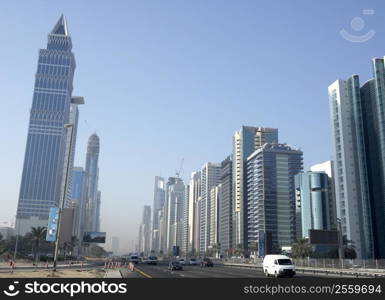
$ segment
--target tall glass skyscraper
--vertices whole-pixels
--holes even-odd
[[[273,250],[275,251],[280,250],[284,247],[289,247],[296,241],[296,205],[294,176],[302,171],[302,151],[293,148],[285,144],[266,144],[252,153],[247,159],[247,182],[248,204],[248,243],[249,249],[258,248],[259,242],[260,232],[271,234]]]
[[[159,176],[155,177],[154,189],[153,210],[152,233],[152,243],[151,248],[157,252],[161,251],[160,250],[160,239],[159,235],[160,225],[159,211],[163,209],[165,198],[165,179]]]
[[[30,117],[25,155],[17,211],[16,230],[17,234],[25,234],[34,226],[46,226],[50,208],[59,206],[63,190],[64,173],[66,162],[66,150],[68,146],[68,136],[70,129],[65,129],[64,125],[70,122],[71,107],[75,61],[72,51],[72,44],[65,18],[62,15],[48,36],[47,48],[39,50],[38,68],[36,73],[32,106],[30,112]]]
[[[247,247],[247,204],[246,175],[246,165],[247,157],[266,143],[278,143],[278,129],[270,128],[265,128],[246,126],[242,126],[239,131],[235,132],[233,139],[233,166],[232,170],[233,174],[233,204],[232,202],[233,215],[232,219],[233,223],[233,243],[234,247],[241,245],[245,250]]]
[[[98,191],[98,187],[99,169],[98,165],[100,146],[100,141],[98,135],[92,134],[89,139],[88,142],[86,158],[86,165],[85,169],[86,175],[86,214],[85,221],[84,230],[88,232],[98,231],[100,226],[99,222],[100,216],[100,194]]]
[[[346,80],[338,80],[329,86],[329,97],[332,122],[332,130],[334,146],[335,175],[335,184],[337,208],[337,214],[341,222],[343,234],[353,241],[359,258],[385,258],[385,236],[383,232],[385,227],[385,112],[384,108],[385,102],[385,64],[383,58],[374,58],[372,62],[373,70],[373,79],[368,80],[361,87],[358,75],[354,75]]]

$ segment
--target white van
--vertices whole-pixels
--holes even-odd
[[[296,273],[295,271],[295,267],[291,259],[288,257],[284,255],[267,255],[264,257],[263,264],[263,270],[265,275],[268,276],[272,275],[276,277],[285,276],[293,277]]]

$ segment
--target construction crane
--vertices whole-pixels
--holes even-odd
[[[180,166],[178,171],[177,169],[176,171],[176,177],[179,178],[183,167],[184,159],[183,157],[181,160]]]

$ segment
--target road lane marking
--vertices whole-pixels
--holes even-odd
[[[134,271],[140,272],[139,273],[147,278],[152,278],[152,276],[144,272],[136,267],[134,267]]]

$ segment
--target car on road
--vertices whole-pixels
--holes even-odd
[[[151,256],[147,259],[146,263],[150,265],[157,265],[158,261],[157,257],[155,256]]]
[[[201,267],[213,267],[214,265],[211,259],[209,258],[203,258],[203,260],[201,262]]]
[[[137,264],[142,260],[138,257],[140,256],[135,255],[131,255],[129,259],[129,261],[135,264]]]
[[[190,258],[189,263],[191,265],[197,265],[198,263],[196,259],[194,258]]]
[[[181,265],[185,265],[186,263],[185,259],[180,259],[179,262]]]
[[[285,276],[292,277],[296,274],[295,267],[293,262],[288,256],[284,255],[267,255],[264,257],[263,264],[263,269],[264,273],[267,277],[271,275],[276,277],[276,278]]]
[[[177,270],[183,270],[183,266],[181,265],[179,261],[171,261],[169,264],[168,268],[170,271]]]

